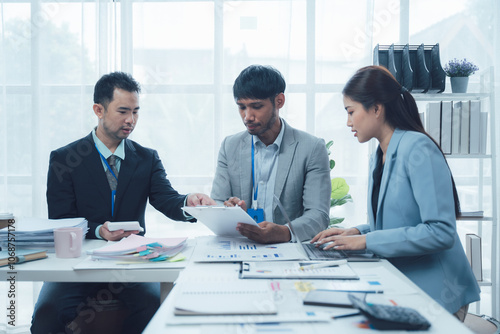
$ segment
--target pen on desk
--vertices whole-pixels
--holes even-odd
[[[380,294],[385,292],[382,290],[337,290],[340,291],[352,293],[356,293],[375,294]]]
[[[347,260],[345,259],[340,259],[342,260],[325,261],[320,263],[311,264],[311,265],[302,266],[298,269],[302,270],[322,268],[332,266],[336,266],[347,263]]]
[[[332,316],[332,319],[336,319],[350,317],[359,315],[363,314],[361,312],[358,312],[354,313],[347,314],[336,316]]]

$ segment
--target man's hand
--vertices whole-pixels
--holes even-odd
[[[212,205],[216,205],[216,202],[211,198],[207,195],[200,193],[193,193],[188,195],[187,200],[186,202],[187,206],[197,206],[202,205],[207,206]]]
[[[99,232],[100,236],[104,239],[111,241],[117,241],[122,239],[123,238],[127,237],[132,234],[138,234],[139,232],[138,230],[134,231],[125,231],[122,229],[114,231],[109,231],[108,226],[109,221],[107,221],[100,227]]]
[[[366,249],[366,235],[360,235],[360,231],[355,228],[346,229],[336,228],[331,228],[318,233],[311,241],[311,243],[316,243],[318,246],[327,243],[329,244],[324,247],[324,251],[325,250],[332,248],[340,250],[361,250]]]
[[[228,207],[232,207],[237,206],[241,207],[246,213],[247,209],[245,201],[242,200],[237,197],[230,197],[229,199],[224,202],[224,206]]]
[[[263,244],[278,243],[289,242],[291,238],[290,230],[287,226],[281,225],[276,224],[271,222],[264,221],[259,223],[259,227],[253,225],[242,223],[238,223],[236,229],[242,235],[250,239]]]

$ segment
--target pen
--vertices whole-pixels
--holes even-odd
[[[335,290],[338,291],[353,293],[359,293],[372,294],[377,294],[384,293],[384,291],[382,290],[364,290],[360,289],[362,290]]]
[[[342,264],[346,264],[348,260],[344,259],[340,259],[342,260],[325,261],[321,263],[317,263],[300,267],[299,269],[301,270],[312,269],[322,268],[332,266],[338,266]]]
[[[336,319],[350,317],[359,315],[363,314],[361,312],[357,312],[355,313],[345,314],[336,316],[332,316],[332,319]]]

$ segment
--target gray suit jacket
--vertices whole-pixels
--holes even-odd
[[[279,154],[275,188],[274,192],[284,207],[291,221],[293,231],[298,239],[302,241],[311,238],[327,227],[329,220],[331,185],[330,177],[329,160],[324,140],[313,136],[305,132],[293,128],[282,120],[285,125],[285,130]],[[243,199],[248,207],[251,203],[252,191],[251,150],[251,135],[245,131],[226,137],[222,143],[219,153],[216,173],[213,183],[211,197],[218,202],[222,202],[233,196]],[[287,224],[276,203],[273,206],[273,222],[282,225]]]

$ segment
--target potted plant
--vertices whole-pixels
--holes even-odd
[[[468,80],[470,76],[480,69],[476,65],[469,61],[465,58],[462,60],[458,60],[455,58],[451,60],[445,65],[444,70],[447,76],[449,76],[453,93],[465,93],[467,90]]]
[[[330,207],[332,208],[336,206],[340,206],[348,202],[352,202],[352,198],[349,192],[349,187],[344,178],[338,177],[331,179],[332,191],[331,190]],[[331,217],[330,219],[329,228],[344,221],[344,217]],[[333,144],[333,141],[329,141],[326,145],[329,156],[331,154],[330,149]],[[335,167],[335,162],[333,159],[329,159],[330,163],[330,171]]]

